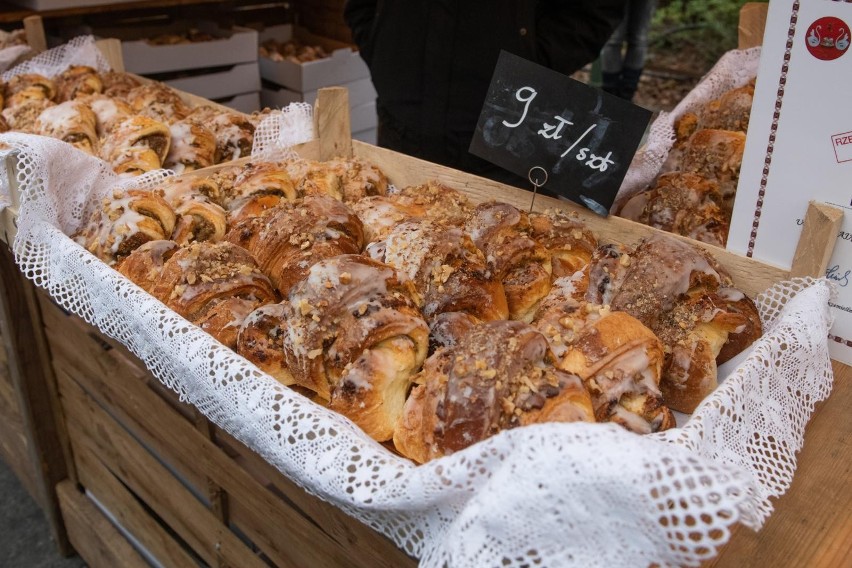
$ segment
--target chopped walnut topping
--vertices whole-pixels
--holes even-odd
[[[349,284],[351,281],[351,274],[348,272],[342,272],[339,277],[340,282],[343,284]]]
[[[495,377],[497,373],[498,372],[494,369],[487,369],[482,372],[481,375],[487,379],[491,379]]]
[[[307,355],[310,360],[312,360],[321,355],[323,351],[323,350],[319,348],[309,351]]]

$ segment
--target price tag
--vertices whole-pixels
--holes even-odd
[[[601,215],[607,215],[651,117],[652,112],[503,50],[497,63],[470,148],[470,152],[520,176],[527,177],[532,167],[542,167],[547,175],[543,188],[584,205]]]

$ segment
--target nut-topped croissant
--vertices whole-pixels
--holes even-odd
[[[635,318],[624,312],[611,311],[609,307],[590,304],[574,299],[575,281],[567,276],[556,281],[550,294],[544,299],[532,325],[545,335],[558,361],[557,367],[581,377],[590,394],[597,422],[616,422],[632,431],[643,434],[667,429],[675,425],[673,416],[663,402],[663,397],[659,387],[664,356],[663,345],[654,333]]]
[[[476,246],[468,234],[461,227],[448,227],[434,221],[424,219],[407,221],[397,225],[383,242],[372,245],[367,249],[370,255],[392,266],[413,282],[417,291],[417,300],[428,320],[444,312],[464,312],[486,321],[507,318],[509,313],[504,287],[498,276],[488,266],[485,256]]]
[[[406,187],[391,195],[392,198],[405,204],[423,207],[427,210],[427,217],[432,220],[445,225],[463,226],[474,206],[464,194],[446,185],[436,181],[430,181],[422,185]]]
[[[284,203],[261,218],[249,219],[232,225],[225,239],[245,247],[253,254],[262,268],[282,295],[286,295],[292,286],[302,279],[313,265],[321,260],[343,254],[359,254],[363,247],[363,229],[357,216],[343,203],[329,197],[319,196],[309,196],[295,203]]]
[[[530,236],[546,248],[550,255],[551,271],[553,279],[572,275],[586,266],[597,247],[597,240],[593,234],[577,217],[563,211],[549,210],[542,213],[529,214]]]
[[[403,281],[391,267],[360,255],[344,255],[324,260],[314,265],[307,276],[292,289],[287,300],[283,303],[285,316],[282,322],[284,354],[292,382],[314,392],[332,408],[349,418],[377,441],[388,441],[401,414],[411,379],[426,357],[428,346],[428,328],[411,297],[413,291],[410,283]],[[247,323],[241,333],[241,339],[251,325]],[[251,350],[241,352],[251,357]]]
[[[350,205],[361,220],[364,226],[366,243],[370,243],[384,240],[396,225],[411,219],[423,218],[427,216],[427,207],[406,202],[406,200],[397,199],[393,196],[381,195],[375,195],[363,198]]]
[[[394,445],[401,454],[419,463],[456,452],[509,428],[544,422],[595,421],[591,401],[580,377],[556,368],[556,360],[544,336],[529,325],[519,321],[494,321],[477,325],[455,345],[441,349],[427,359],[422,370],[414,379],[416,385],[406,402],[403,414],[394,433]]]
[[[589,302],[609,306],[614,310],[627,312],[652,330],[663,343],[666,355],[661,386],[665,400],[670,407],[683,412],[692,412],[700,401],[717,386],[716,367],[721,355],[730,357],[736,349],[744,349],[760,336],[762,330],[756,309],[750,299],[734,288],[730,277],[711,256],[702,250],[670,237],[656,235],[643,241],[633,250],[613,245],[602,247],[596,252],[590,265],[588,287],[584,297]],[[732,340],[737,347],[724,347]]]
[[[103,198],[100,206],[91,215],[88,222],[75,237],[76,241],[106,263],[112,265],[148,241],[169,239],[174,229],[176,220],[175,213],[166,201],[157,192],[133,189],[131,190],[114,190],[110,197]]]
[[[705,129],[698,131],[690,137],[682,149],[677,170],[695,173],[706,179],[714,181],[718,184],[724,203],[724,208],[729,212],[732,208],[745,146],[745,134],[741,132]]]
[[[551,260],[547,249],[531,237],[530,217],[526,213],[506,203],[488,202],[479,205],[474,209],[464,228],[485,256],[489,268],[502,282],[505,290],[510,318],[530,322],[538,304],[549,292],[551,285]]]
[[[190,109],[177,93],[163,83],[151,82],[131,89],[126,96],[126,100],[137,114],[167,124],[186,118],[190,114]]]

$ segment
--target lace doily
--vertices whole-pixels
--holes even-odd
[[[612,211],[616,211],[633,195],[647,188],[657,176],[675,141],[675,123],[683,114],[719,97],[729,90],[743,86],[757,76],[761,47],[755,47],[745,50],[732,50],[723,55],[692,91],[670,112],[661,112],[651,125],[646,142],[634,158],[616,197]]]
[[[80,226],[87,198],[106,193],[117,179],[102,162],[56,140],[9,133],[0,139],[15,148],[22,202],[14,253],[23,273],[64,306],[128,347],[169,387],[304,488],[382,532],[426,566],[506,565],[561,565],[604,566],[631,564],[694,565],[714,555],[736,521],[758,529],[772,509],[770,498],[781,494],[789,485],[806,422],[816,402],[828,396],[832,379],[827,343],[830,285],[822,280],[798,280],[777,285],[757,300],[768,331],[742,365],[703,403],[683,428],[642,438],[613,425],[547,424],[508,431],[456,454],[417,467],[374,442],[343,417],[313,403],[281,385],[195,327],[66,237]],[[154,174],[135,182],[156,183]]]

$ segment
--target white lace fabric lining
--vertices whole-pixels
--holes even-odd
[[[831,322],[828,302],[833,290],[826,280],[800,279],[778,284],[756,299],[767,331],[742,364],[705,400],[683,427],[643,438],[611,424],[545,424],[506,431],[456,454],[417,466],[377,444],[345,418],[284,387],[88,253],[68,237],[83,224],[86,204],[112,189],[118,180],[105,163],[54,139],[6,133],[0,139],[14,148],[21,203],[14,253],[22,272],[64,307],[131,349],[159,380],[310,493],[325,499],[389,537],[426,567],[461,566],[531,566],[696,565],[712,556],[729,539],[731,526],[738,522],[758,529],[772,510],[771,500],[789,488],[806,423],[816,403],[828,396],[833,381],[826,339]],[[276,157],[275,140],[282,141],[280,123],[263,136],[257,151]],[[137,186],[150,187],[167,174],[159,172],[132,181]]]

